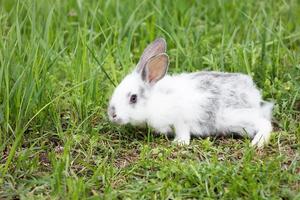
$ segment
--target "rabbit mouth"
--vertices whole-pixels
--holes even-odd
[[[114,123],[119,125],[123,125],[127,123],[122,119],[117,117],[113,118],[114,117],[109,117],[110,121]]]
[[[125,123],[124,122],[121,118],[117,118],[113,120],[113,122],[121,125],[123,124],[127,124]]]

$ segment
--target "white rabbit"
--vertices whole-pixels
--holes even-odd
[[[175,132],[175,137],[174,141],[180,144],[189,144],[191,135],[197,136],[222,135],[233,133],[241,135],[247,134],[252,139],[252,145],[261,147],[268,142],[272,130],[271,119],[273,103],[263,101],[260,93],[253,82],[251,78],[247,75],[235,73],[210,72],[206,71],[193,73],[186,73],[175,75],[166,75],[169,63],[168,56],[166,53],[166,43],[164,39],[158,38],[145,49],[134,71],[125,77],[115,90],[110,101],[108,109],[108,114],[110,120],[119,124],[125,124],[129,123],[135,125],[146,123],[159,132],[165,134]]]

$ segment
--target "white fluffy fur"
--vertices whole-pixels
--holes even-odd
[[[220,91],[218,103],[218,108],[211,113],[214,117],[214,122],[213,126],[205,126],[205,123],[211,123],[206,121],[208,112],[204,112],[202,108],[209,105],[209,100],[214,98],[214,94],[209,90],[199,90],[199,78],[192,78],[198,74],[193,73],[191,74],[167,75],[156,83],[149,84],[142,80],[140,70],[134,70],[131,74],[127,75],[115,90],[111,99],[108,113],[111,120],[118,123],[123,124],[132,123],[133,125],[146,123],[152,127],[158,132],[165,134],[175,132],[175,142],[182,144],[189,144],[191,135],[202,136],[235,133],[242,135],[247,133],[252,139],[252,145],[261,147],[268,142],[272,128],[271,123],[271,116],[272,104],[267,102],[263,105],[261,105],[263,101],[260,93],[249,76],[241,74],[236,74],[237,78],[226,81],[216,78],[214,80],[214,84],[218,85]],[[236,107],[227,105],[225,100],[230,99],[229,89],[233,88],[237,95],[244,95],[247,102],[247,106],[240,106]],[[130,94],[138,94],[138,101],[134,106],[129,103]],[[230,74],[230,73],[205,72],[202,77],[205,79],[205,73],[223,76]],[[117,117],[111,117],[114,113]],[[114,110],[110,111],[113,106]]]

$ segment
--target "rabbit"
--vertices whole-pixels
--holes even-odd
[[[167,75],[169,60],[166,50],[167,47],[166,42],[163,38],[158,38],[146,47],[135,69],[121,81],[114,91],[109,102],[108,111],[108,116],[111,121],[118,124],[123,124],[142,125],[146,123],[156,131],[162,134],[175,134],[174,142],[181,145],[190,145],[191,135],[198,137],[226,135],[234,133],[243,136],[247,135],[252,139],[251,145],[257,147],[263,147],[269,140],[272,129],[271,122],[273,103],[269,102],[263,100],[260,92],[255,85],[251,77],[247,75],[239,73],[231,73],[208,71],[203,71],[191,73],[185,73],[174,75]]]

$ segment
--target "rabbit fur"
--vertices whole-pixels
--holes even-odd
[[[116,88],[109,103],[108,112],[109,119],[114,122],[120,124],[125,124],[129,123],[135,125],[145,124],[146,123],[160,133],[165,134],[175,133],[175,137],[174,142],[186,145],[190,143],[191,135],[198,136],[223,135],[234,133],[244,136],[245,134],[252,138],[251,145],[259,147],[263,147],[269,140],[272,129],[271,120],[273,103],[264,101],[260,92],[255,85],[251,77],[245,74],[202,71],[193,73],[185,73],[174,75],[166,75],[169,63],[166,51],[166,43],[163,38],[159,38],[146,47],[136,67],[133,72],[126,76]]]

